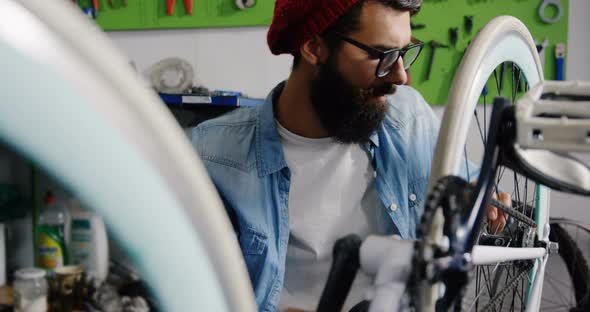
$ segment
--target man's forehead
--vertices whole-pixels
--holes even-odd
[[[359,22],[359,28],[358,35],[369,41],[374,45],[379,45],[390,48],[405,46],[411,42],[410,13],[407,11],[402,11],[374,2],[369,1],[363,6]]]

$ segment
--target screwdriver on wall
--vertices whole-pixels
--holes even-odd
[[[175,0],[166,0],[166,3],[167,13],[169,16],[173,15],[174,11]],[[194,14],[193,13],[193,1],[191,0],[184,0],[184,4],[186,12],[190,15]]]
[[[456,47],[456,45],[458,38],[458,33],[459,29],[458,27],[454,27],[449,29],[449,33],[451,44],[454,47]]]
[[[441,48],[449,48],[449,46],[434,40],[429,41],[429,43],[431,49],[431,53],[429,61],[428,69],[426,77],[426,80],[429,80],[432,69],[435,53],[436,49]]]
[[[113,0],[108,0],[109,6],[112,8],[114,8],[114,4]],[[127,7],[128,1],[126,0],[124,0],[122,1],[124,6]]]

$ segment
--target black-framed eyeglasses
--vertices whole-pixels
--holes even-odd
[[[393,67],[400,58],[402,59],[404,65],[404,69],[408,70],[418,57],[425,43],[415,40],[413,44],[403,48],[397,48],[384,51],[368,46],[342,34],[338,33],[334,34],[342,40],[347,42],[367,52],[370,58],[375,59],[379,59],[379,61],[376,72],[376,77],[383,77],[390,73]]]

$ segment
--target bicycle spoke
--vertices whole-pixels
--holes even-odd
[[[549,285],[553,290],[552,294],[557,294],[558,296],[557,300],[558,299],[562,300],[559,304],[563,306],[567,306],[568,304],[566,303],[570,302],[574,302],[576,301],[571,299],[573,298],[568,298],[567,295],[563,295],[561,291],[562,287],[564,287],[569,288],[570,286],[566,283],[552,276],[548,278],[550,279],[548,280],[556,282],[558,283],[549,283]],[[559,286],[555,284],[560,284],[561,286],[560,288]],[[570,290],[570,294],[573,293]]]
[[[530,205],[532,207],[531,212],[530,218],[533,219],[535,219],[534,213],[536,205],[537,191],[537,187],[535,187],[533,191],[533,199]]]
[[[566,282],[564,282],[562,278],[558,278],[550,274],[546,275],[548,279],[549,279],[553,281],[557,284],[561,284],[558,286],[565,287],[571,287],[571,285]]]
[[[467,155],[467,149],[465,145],[464,149],[464,153],[465,163],[467,174],[467,181],[471,182],[470,172],[468,160]]]
[[[516,85],[514,82],[516,72],[515,68],[517,67],[513,62],[512,65],[512,96],[511,100],[513,104],[514,103],[516,98],[517,91],[518,85],[517,87],[518,79]]]
[[[477,110],[478,109],[474,110],[474,116],[477,123],[478,128],[480,135],[482,143],[484,143],[484,147],[485,147],[485,143],[484,134],[483,134],[481,125],[479,119],[477,111]]]
[[[526,207],[528,191],[528,183],[529,179],[527,178],[525,178],[524,191],[524,201],[522,213],[526,213]]]
[[[509,269],[505,271],[507,272],[505,280],[503,285],[505,285],[509,282],[510,276],[509,271],[510,271]],[[502,309],[502,307],[504,304],[505,297],[503,297],[500,303],[500,312]]]
[[[478,310],[479,300],[481,296],[485,293],[486,289],[488,293],[488,296],[492,296],[492,287],[491,283],[487,277],[486,279],[486,269],[488,269],[488,275],[490,277],[489,266],[477,266],[476,288],[476,292],[475,297],[471,306],[466,311],[471,311],[475,307],[476,312]],[[485,288],[483,288],[481,284],[482,280],[482,276],[483,274],[484,284]],[[493,271],[497,269],[499,264],[498,263]]]
[[[494,68],[493,75],[496,84],[496,88],[498,96],[500,95],[500,85],[497,74],[497,70],[495,69]],[[502,66],[501,64],[500,66]]]
[[[568,299],[567,295],[562,294],[560,290],[565,289],[563,288],[568,288],[568,292],[571,294],[574,292],[570,291],[571,286],[559,278],[557,278],[553,276],[550,277],[548,277],[548,280],[553,283],[549,283],[549,284],[553,290],[553,293],[559,295],[559,299],[561,299],[562,303],[562,304],[566,304],[568,302],[575,302],[575,299],[571,297],[569,298]]]
[[[484,109],[484,118],[483,120],[484,126],[483,130],[484,134],[484,147],[486,146],[487,140],[487,113],[486,115],[487,109],[486,100],[487,96],[485,94],[484,96],[484,101],[483,105]]]
[[[486,267],[487,271],[487,279],[484,270],[484,277],[486,284],[486,288],[490,297],[492,296],[492,288],[493,286],[491,282],[491,277],[490,270],[489,266]]]

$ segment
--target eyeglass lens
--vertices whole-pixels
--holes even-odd
[[[398,58],[401,52],[399,51],[395,51],[385,56],[381,63],[380,67],[378,71],[378,75],[382,77],[388,74],[391,70]],[[420,46],[415,46],[405,51],[402,59],[405,70],[409,69],[413,62],[416,60],[421,48]]]

